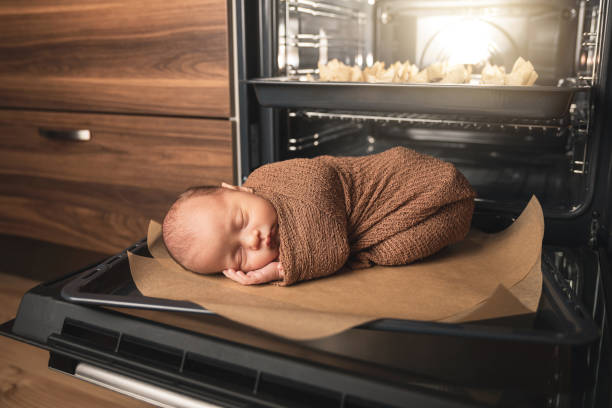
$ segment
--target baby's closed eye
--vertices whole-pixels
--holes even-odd
[[[238,218],[237,223],[238,229],[243,229],[245,225],[245,219],[243,211],[238,211]]]

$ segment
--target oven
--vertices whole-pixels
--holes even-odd
[[[391,321],[360,326],[328,338],[291,342],[211,314],[186,312],[185,305],[157,299],[146,308],[125,308],[137,295],[125,252],[30,290],[23,298],[16,319],[0,325],[0,333],[50,351],[49,368],[163,406],[296,407],[461,407],[484,406],[515,407],[602,407],[611,405],[612,358],[610,354],[609,300],[612,286],[610,264],[610,211],[612,207],[612,120],[606,113],[612,106],[609,2],[602,0],[231,0],[233,90],[233,124],[235,128],[236,173],[240,183],[260,165],[286,159],[324,155],[368,155],[401,145],[455,163],[477,191],[473,226],[491,233],[509,226],[533,194],[540,200],[546,221],[542,264],[557,290],[546,294],[535,316],[462,324],[425,323],[407,331]],[[332,63],[358,68],[361,73],[384,61],[386,68],[397,61],[416,66],[419,71],[437,64],[447,68],[461,64],[469,73],[460,84],[437,79],[421,83],[386,78],[322,81],[322,71]],[[492,64],[510,71],[519,56],[531,62],[538,76],[534,86],[483,85],[482,69]],[[69,290],[85,287],[92,296],[76,300]],[[137,254],[148,254],[143,240],[127,249]]]
[[[321,155],[368,155],[401,145],[454,163],[477,191],[474,225],[486,231],[495,231],[509,224],[535,193],[542,205],[546,221],[545,246],[553,250],[554,262],[561,267],[571,292],[585,304],[604,335],[587,352],[585,371],[578,375],[594,379],[593,388],[577,400],[557,395],[547,403],[551,406],[584,406],[608,399],[600,384],[601,367],[610,364],[602,354],[607,340],[604,283],[610,273],[603,250],[589,267],[586,253],[608,242],[609,211],[610,125],[607,113],[611,94],[607,79],[612,68],[609,57],[610,49],[609,5],[607,1],[439,0],[367,0],[361,1],[273,0],[257,2],[236,2],[236,115],[239,126],[239,171],[242,181],[259,165],[280,160]],[[420,71],[436,63],[463,64],[472,74],[463,84],[447,84],[443,81],[418,84],[386,79],[349,81],[341,78],[321,78],[321,68],[335,60],[348,67],[358,67],[363,71],[381,61],[387,68],[397,62],[415,64]],[[487,64],[505,66],[508,73],[518,57],[531,61],[539,76],[533,87],[483,86],[481,72]]]

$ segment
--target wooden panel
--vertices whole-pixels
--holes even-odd
[[[160,219],[179,193],[189,186],[233,181],[233,169],[230,121],[99,114],[81,114],[11,111],[0,111],[0,232],[27,236],[108,253],[116,252],[145,236],[149,218]],[[38,129],[90,129],[93,138],[87,142],[78,142],[48,139],[39,135]]]
[[[175,1],[153,0],[93,0],[84,2],[72,0],[7,0],[0,3],[0,106],[79,111],[154,113],[216,117],[229,117],[230,111],[227,0],[187,0]]]

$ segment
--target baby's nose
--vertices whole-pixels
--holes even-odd
[[[261,239],[260,232],[257,230],[252,230],[248,236],[247,247],[250,249],[254,250],[258,250],[260,247],[261,243]]]

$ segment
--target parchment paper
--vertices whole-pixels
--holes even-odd
[[[172,260],[163,244],[160,225],[152,221],[149,228],[148,245],[154,259],[128,253],[133,279],[141,293],[146,296],[194,302],[226,318],[291,339],[304,340],[325,337],[373,320],[388,318],[450,322],[461,322],[534,312],[537,308],[541,291],[542,279],[540,265],[544,220],[539,202],[533,197],[519,218],[506,230],[493,234],[472,230],[464,240],[422,261],[405,266],[389,267],[376,267],[354,271],[342,270],[331,276],[286,287],[271,285],[244,286],[225,278],[222,274],[199,275],[186,270]]]

